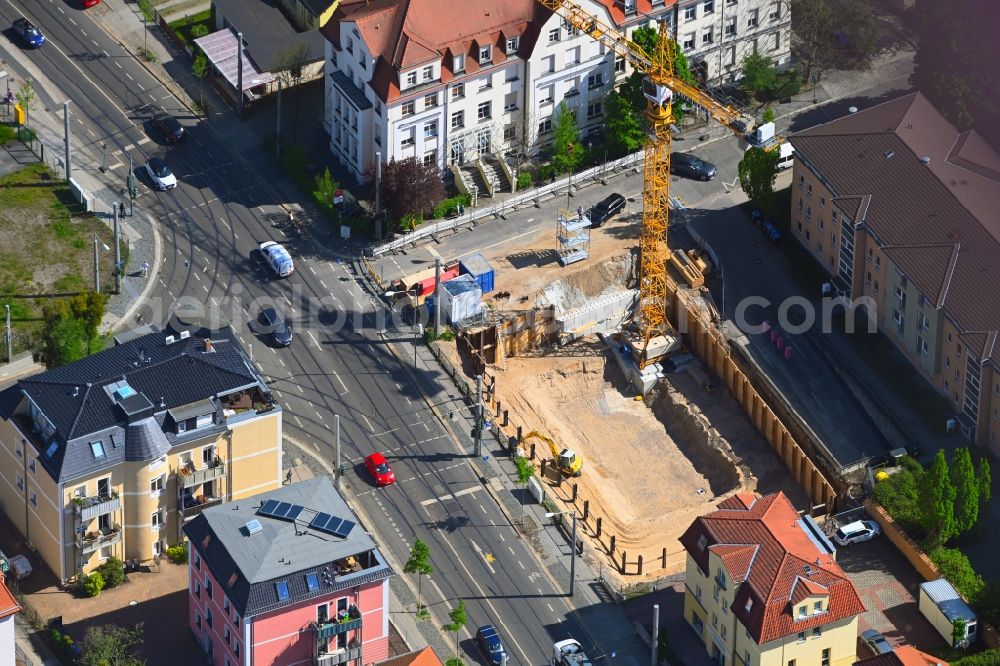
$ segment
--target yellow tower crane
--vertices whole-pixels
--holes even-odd
[[[665,23],[661,23],[657,50],[650,54],[618,30],[606,24],[570,0],[537,0],[562,18],[565,22],[590,36],[618,55],[622,56],[637,70],[644,73],[643,92],[647,100],[646,114],[650,128],[644,144],[644,170],[643,215],[640,242],[640,280],[639,329],[643,344],[637,361],[642,368],[658,359],[650,354],[650,342],[668,332],[667,309],[669,294],[667,279],[667,268],[670,257],[668,246],[669,182],[671,146],[672,97],[675,92],[705,109],[715,119],[739,134],[749,131],[752,127],[752,120],[738,111],[714,100],[701,90],[679,79],[674,73],[671,49]]]

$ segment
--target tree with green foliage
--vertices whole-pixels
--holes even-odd
[[[991,464],[988,456],[983,456],[978,463],[976,476],[982,502],[986,505],[990,502],[992,495],[992,489]]]
[[[774,109],[770,105],[764,108],[762,115],[762,122],[765,123],[774,122],[776,119],[776,115]]]
[[[741,64],[742,73],[741,88],[756,98],[768,94],[774,89],[778,76],[773,60],[769,57],[757,51],[752,51],[745,56]]]
[[[943,450],[938,450],[933,462],[924,475],[923,482],[920,487],[921,521],[931,547],[940,546],[955,534],[955,502],[956,490],[950,479],[947,461]]]
[[[995,21],[984,20],[983,5],[979,0],[954,0],[944,3],[927,0],[918,0],[911,14],[918,20],[917,32],[919,37],[911,80],[936,108],[961,130],[977,125],[985,126],[996,121],[1000,115],[1000,101],[994,92],[1000,88],[1000,70],[997,66],[998,46]]]
[[[82,666],[145,666],[146,660],[136,655],[142,643],[142,623],[130,628],[114,625],[102,625],[91,627],[85,632],[82,650],[82,654],[77,658],[76,663]]]
[[[23,81],[15,93],[15,97],[17,104],[25,111],[25,127],[29,126],[30,122],[30,114],[36,95],[31,77],[27,77]]]
[[[199,103],[202,110],[205,111],[204,92],[204,82],[209,72],[209,63],[207,57],[203,51],[199,50],[194,58],[192,66],[192,73],[199,81],[199,91],[200,99]]]
[[[551,162],[556,174],[573,172],[583,159],[585,151],[579,141],[579,129],[575,113],[562,101],[553,113],[552,128]]]
[[[466,624],[468,620],[465,604],[463,599],[459,599],[457,604],[449,613],[450,623],[443,625],[443,629],[450,632],[454,632],[455,636],[455,651],[458,652],[458,633]]]
[[[320,206],[328,210],[332,210],[334,196],[339,186],[333,179],[329,167],[326,167],[322,174],[316,176],[314,180],[315,184],[315,188],[313,191],[313,197]]]
[[[43,354],[46,367],[53,368],[68,364],[87,356],[87,339],[85,323],[80,320],[73,318],[61,318],[47,326],[43,334],[44,346]]]
[[[628,154],[636,151],[643,147],[645,139],[645,132],[642,118],[635,110],[628,98],[619,91],[613,91],[604,100],[604,125],[607,138],[614,152],[624,154]]]
[[[404,572],[408,574],[416,574],[418,579],[417,616],[427,613],[422,604],[421,589],[422,576],[433,574],[433,568],[429,561],[429,546],[424,542],[417,538],[411,548],[410,556],[404,566]]]
[[[102,575],[99,571],[95,571],[89,574],[85,574],[81,573],[78,577],[77,585],[80,591],[85,595],[89,597],[97,597],[104,588],[104,580]]]
[[[865,65],[876,52],[880,32],[879,23],[869,2],[865,0],[791,0],[790,7],[793,31],[797,38],[796,53],[803,68],[803,79],[808,82],[814,74],[818,77],[824,70],[849,66],[859,67]],[[837,48],[836,34],[850,47]]]
[[[640,126],[644,126],[644,117],[647,101],[642,91],[642,84],[645,74],[635,70],[622,84],[619,89],[631,103],[633,109],[640,121]],[[693,85],[697,83],[686,56],[676,41],[666,35],[669,42],[669,47],[672,52],[672,60],[674,75],[683,82]],[[661,37],[657,29],[649,27],[639,27],[632,34],[632,41],[639,46],[648,54],[652,54],[657,50]],[[680,123],[685,114],[682,104],[676,103],[671,106],[675,122]]]
[[[98,350],[102,345],[99,327],[104,316],[106,298],[104,294],[91,291],[85,291],[69,299],[58,299],[50,302],[43,306],[42,315],[46,325],[42,333],[42,354],[47,367],[54,368],[75,361]]]
[[[928,554],[933,563],[937,566],[942,576],[948,580],[960,594],[970,600],[974,601],[980,597],[985,585],[984,580],[973,568],[967,556],[960,550],[956,548],[941,547],[931,550]]]
[[[125,582],[125,573],[124,564],[122,560],[116,557],[112,556],[99,565],[97,570],[103,578],[105,588],[113,588]]]
[[[382,173],[382,198],[385,208],[395,225],[394,230],[398,229],[402,220],[408,216],[420,216],[431,211],[446,195],[437,163],[425,164],[413,157],[398,161],[394,159],[384,165]]]
[[[903,467],[887,478],[876,481],[873,492],[875,501],[885,509],[897,524],[913,536],[917,530],[923,530],[920,509],[919,488],[923,473],[922,468],[913,469]]]
[[[967,623],[965,619],[960,617],[955,617],[952,622],[952,630],[951,634],[952,640],[952,645],[957,647],[967,643],[966,634]]]
[[[949,471],[951,483],[956,491],[954,506],[954,526],[955,536],[964,533],[974,528],[979,516],[980,494],[978,484],[969,449],[964,446],[954,451]]]
[[[106,296],[103,292],[85,291],[74,296],[70,302],[71,317],[81,320],[84,324],[87,342],[87,354],[94,353],[101,344],[101,337],[99,333],[99,328],[104,317],[106,309]]]
[[[137,7],[143,24],[144,32],[144,40],[143,49],[144,55],[148,58],[147,40],[148,28],[149,23],[154,21],[156,17],[156,12],[152,5],[150,0],[138,0]]]
[[[774,184],[776,179],[779,156],[778,151],[766,151],[760,148],[753,148],[748,149],[739,163],[738,168],[739,179],[741,187],[753,204],[766,214],[774,214]]]

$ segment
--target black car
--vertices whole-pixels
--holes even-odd
[[[27,19],[22,17],[13,21],[12,26],[13,31],[17,34],[27,47],[32,48],[38,48],[46,42],[45,38],[39,30]]]
[[[670,170],[672,174],[681,175],[706,181],[711,180],[716,174],[716,166],[689,154],[683,153],[675,153],[671,154]]]
[[[620,194],[614,193],[605,198],[590,209],[587,213],[587,215],[591,222],[592,227],[599,227],[606,221],[623,211],[626,204],[626,199]]]
[[[508,660],[508,656],[506,651],[495,628],[491,625],[484,625],[477,630],[476,637],[476,641],[491,666],[504,666]]]
[[[186,134],[185,129],[178,120],[163,110],[159,110],[155,112],[152,121],[153,125],[160,133],[168,144],[178,144],[185,138]]]
[[[259,313],[258,320],[258,333],[269,335],[275,345],[286,347],[291,345],[293,337],[292,331],[290,326],[281,314],[275,308],[266,308]]]

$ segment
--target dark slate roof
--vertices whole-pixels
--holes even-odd
[[[363,111],[373,106],[364,93],[350,78],[340,71],[337,70],[330,74],[330,77],[343,94],[347,96],[350,102],[359,110]]]
[[[178,435],[163,432],[165,412],[170,409],[254,386],[267,390],[263,380],[245,356],[232,331],[228,328],[215,332],[211,351],[206,351],[205,339],[192,337],[167,344],[164,333],[158,332],[139,337],[62,367],[20,380],[15,388],[22,399],[30,399],[54,426],[55,434],[47,442],[36,441],[42,464],[55,480],[68,480],[106,468],[125,460],[150,460],[163,455],[176,442],[202,438],[214,430],[224,430],[220,407],[214,426]],[[3,391],[0,395],[0,406],[6,416],[13,414],[13,395]],[[31,416],[16,417],[22,430],[32,431]],[[115,396],[115,390],[125,384],[136,393],[123,398]],[[94,456],[92,444],[100,441],[104,458]],[[51,441],[58,444],[48,456]]]
[[[316,29],[299,33],[278,7],[278,0],[213,0],[213,5],[216,11],[220,11],[234,32],[242,32],[247,51],[260,70],[273,73],[282,69],[277,65],[284,53],[300,45],[306,46],[307,62],[316,62],[322,60],[325,54],[325,39]]]
[[[393,575],[373,540],[336,490],[330,477],[324,476],[297,483],[251,497],[207,509],[184,527],[184,531],[241,616],[250,617],[317,597],[328,595],[337,590],[381,580]],[[309,523],[319,510],[357,523],[346,538],[341,538],[310,528]],[[262,516],[256,511],[269,498],[306,507],[295,522]],[[371,551],[379,564],[350,575],[334,575],[333,563],[350,555],[357,556]],[[317,573],[321,580],[319,591],[309,592],[304,576],[309,573]],[[275,585],[279,581],[288,582],[289,598],[279,602]],[[259,520],[263,530],[250,535],[245,524],[252,519]],[[330,571],[330,580],[324,579],[324,571]]]

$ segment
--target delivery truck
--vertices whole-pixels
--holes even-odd
[[[976,642],[978,623],[977,616],[947,580],[941,578],[936,580],[922,583],[919,591],[918,608],[922,615],[928,619],[949,645],[956,647],[953,634],[954,621],[959,618],[965,622],[965,637],[958,642],[970,645]]]

